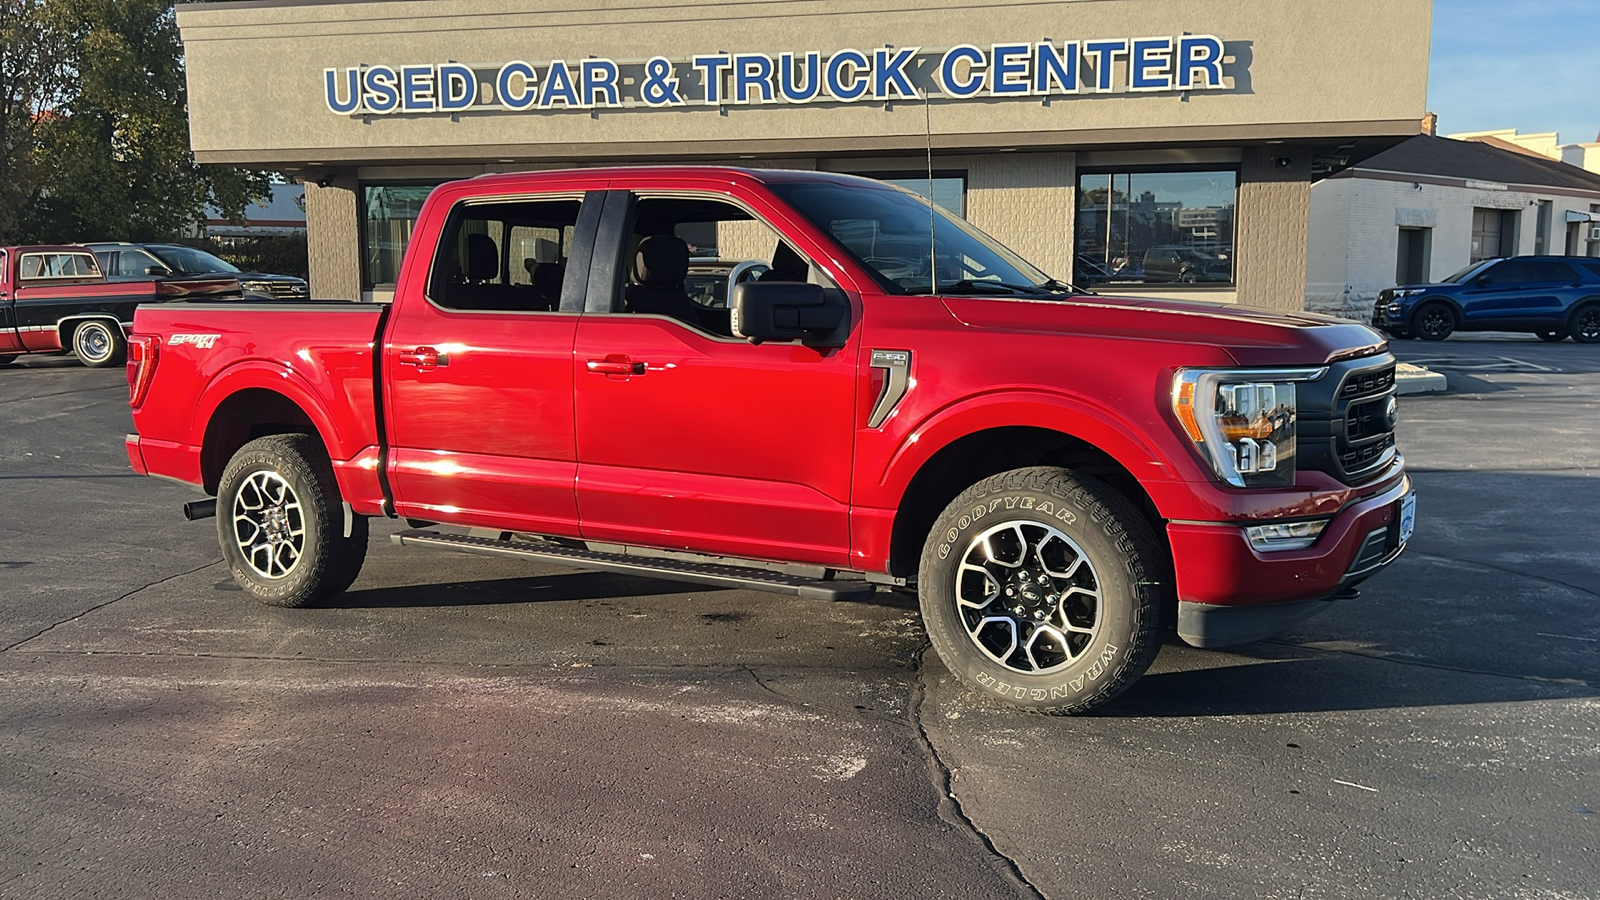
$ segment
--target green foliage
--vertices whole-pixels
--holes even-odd
[[[173,239],[199,229],[208,199],[232,219],[269,191],[267,173],[196,164],[190,152],[182,48],[170,0],[5,0],[0,5],[0,142],[6,157],[0,164],[0,243]]]

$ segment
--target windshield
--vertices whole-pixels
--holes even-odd
[[[1451,283],[1456,284],[1463,283],[1469,280],[1477,273],[1498,260],[1484,260],[1470,265],[1443,279],[1441,283]]]
[[[789,182],[770,185],[773,190],[822,231],[831,236],[889,292],[901,294],[928,294],[938,290],[967,290],[988,283],[1013,289],[1051,291],[1056,285],[1051,278],[969,224],[911,192],[886,185],[879,189],[810,182]]]
[[[239,269],[231,264],[207,252],[187,247],[164,247],[150,248],[167,266],[175,272],[186,274],[239,273]]]

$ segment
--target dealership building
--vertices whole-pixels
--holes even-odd
[[[487,173],[615,164],[708,163],[847,172],[892,180],[954,209],[1056,277],[1125,293],[1300,308],[1304,302],[1312,183],[1418,135],[1424,111],[1431,10],[1430,0],[1352,0],[1309,8],[1300,0],[1067,0],[1060,2],[941,0],[690,0],[605,4],[567,0],[244,0],[178,5],[186,56],[193,149],[198,161],[280,171],[304,184],[313,292],[322,297],[381,300],[392,297],[399,262],[422,201],[440,182]]]

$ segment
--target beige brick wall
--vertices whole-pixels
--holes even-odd
[[[1075,200],[1076,155],[1071,152],[1052,153],[1009,153],[968,157],[964,162],[967,170],[966,218],[1051,276],[1068,281],[1071,275],[1072,231]],[[946,160],[936,160],[936,167],[947,167]]]
[[[1288,310],[1304,308],[1311,166],[1310,154],[1304,150],[1288,151],[1267,147],[1244,149],[1238,193],[1235,236],[1237,299],[1242,304]],[[1280,159],[1288,160],[1288,165],[1277,165]]]
[[[358,206],[354,180],[337,179],[326,188],[309,181],[305,184],[305,198],[309,245],[309,269],[311,294],[314,298],[360,300],[362,296],[358,210]]]

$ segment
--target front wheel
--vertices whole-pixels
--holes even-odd
[[[1573,316],[1570,331],[1574,342],[1590,344],[1600,343],[1600,303],[1591,303],[1580,308]]]
[[[1423,341],[1441,341],[1448,337],[1457,327],[1456,315],[1450,307],[1441,302],[1424,303],[1414,314],[1412,331]]]
[[[262,437],[244,445],[230,460],[219,483],[217,524],[223,556],[237,583],[261,603],[283,607],[300,607],[343,592],[356,579],[367,551],[367,519],[355,517],[349,537],[344,536],[344,520],[338,487],[326,453],[315,439],[302,433]]]
[[[0,356],[0,367],[9,366],[17,360],[18,355],[14,354],[4,354]]]
[[[1538,338],[1542,341],[1550,343],[1556,343],[1564,341],[1568,336],[1566,329],[1559,329],[1557,330],[1543,330],[1535,332]]]
[[[121,364],[125,358],[126,342],[119,329],[101,320],[90,320],[79,325],[74,329],[71,340],[73,352],[84,366],[91,368],[104,368]]]
[[[1143,674],[1158,652],[1172,597],[1156,535],[1135,506],[1104,483],[1057,468],[1039,467],[1004,472],[970,487],[943,511],[925,544],[918,574],[921,611],[932,644],[949,669],[977,691],[1035,711],[1063,714],[1087,712],[1117,696]]]

